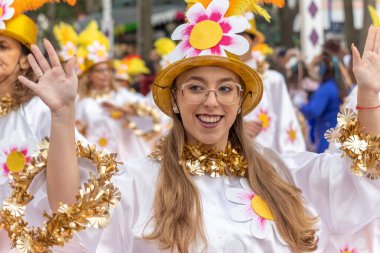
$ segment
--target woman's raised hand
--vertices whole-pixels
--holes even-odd
[[[28,56],[28,60],[38,80],[36,83],[23,76],[19,77],[20,82],[32,90],[33,90],[36,95],[40,97],[43,101],[50,109],[52,113],[59,112],[67,108],[73,108],[78,88],[78,80],[75,69],[75,58],[70,59],[63,67],[56,52],[51,43],[45,39],[44,42],[44,46],[47,52],[50,61],[48,61],[37,46],[32,45],[31,49],[32,53]]]
[[[358,84],[358,88],[365,91],[372,92],[377,95],[380,91],[380,28],[378,27],[371,26],[368,33],[363,55],[361,56],[357,48],[352,44],[353,64],[353,70]]]

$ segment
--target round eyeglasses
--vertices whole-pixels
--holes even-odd
[[[217,100],[221,103],[226,105],[230,105],[235,104],[241,99],[242,93],[242,87],[240,84],[232,83],[225,83],[217,86],[216,89],[208,89],[208,87],[202,84],[192,83],[186,83],[182,85],[181,91],[185,101],[189,104],[199,104],[205,102],[211,92],[214,92]]]

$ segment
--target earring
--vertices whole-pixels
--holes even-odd
[[[175,113],[179,113],[179,109],[177,107],[173,107],[173,112]]]
[[[242,111],[241,107],[240,107],[237,113],[238,114],[240,114]]]

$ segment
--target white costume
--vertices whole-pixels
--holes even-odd
[[[364,226],[380,216],[380,180],[375,181],[352,175],[349,170],[351,163],[350,159],[330,154],[318,154],[303,152],[297,154],[285,155],[281,158],[288,169],[284,174],[287,179],[301,189],[308,209],[319,216],[320,222],[316,225],[319,229],[319,240],[317,252],[326,253],[337,252],[341,249],[340,241],[334,242],[330,240],[330,236],[348,235],[356,232]],[[255,194],[250,188],[245,179],[230,176],[217,178],[204,177],[192,177],[200,194],[203,212],[204,227],[208,239],[207,252],[237,252],[242,253],[247,252],[264,253],[273,252],[290,253],[291,251],[278,233],[273,221],[260,217],[253,209],[251,204]],[[155,193],[157,176],[159,171],[159,163],[155,160],[145,158],[128,162],[120,175],[114,178],[114,183],[120,188],[122,195],[121,204],[113,210],[111,222],[107,228],[103,230],[102,249],[96,252],[104,252],[123,253],[134,252],[155,253],[160,251],[156,242],[143,240],[141,234],[151,231],[151,225],[146,226],[151,217],[152,205]],[[98,237],[101,230],[94,230],[85,232],[87,238],[79,237],[77,242],[87,248],[90,253],[99,241]],[[278,156],[273,150],[263,149],[267,159],[273,161],[278,161]],[[198,243],[190,252],[206,252],[205,245]]]
[[[262,145],[273,149],[280,153],[295,152],[305,151],[306,149],[305,142],[299,122],[297,119],[296,114],[288,93],[284,77],[279,73],[273,70],[267,70],[264,75],[263,80],[264,91],[262,99],[257,107],[249,114],[245,118],[246,121],[261,121],[263,125],[263,129],[255,139],[255,141]],[[245,63],[254,69],[256,65],[256,60],[252,60]]]
[[[124,124],[123,118],[117,119],[111,117],[109,112],[102,106],[102,102],[108,102],[118,106],[121,106],[127,103],[145,102],[144,98],[132,93],[125,89],[122,88],[116,91],[112,91],[108,96],[99,97],[99,98],[86,97],[78,99],[76,105],[76,118],[87,127],[86,134],[86,138],[98,146],[106,149],[114,153],[118,153],[118,161],[125,161],[134,158],[143,157],[150,153],[150,145],[142,138],[134,134],[132,130],[128,129]],[[127,117],[137,123],[140,128],[145,127],[149,128],[152,125],[150,119],[145,119],[145,117],[131,116]]]
[[[38,151],[38,145],[43,138],[50,136],[51,117],[51,113],[48,107],[38,97],[34,97],[28,102],[21,105],[19,109],[11,112],[7,115],[0,118],[0,209],[3,205],[3,200],[10,196],[11,189],[8,183],[9,179],[4,170],[5,166],[9,160],[9,155],[14,151],[19,151],[23,153],[27,163],[31,155]],[[45,173],[40,173],[33,181],[29,189],[34,196],[32,202],[27,206],[25,219],[29,222],[29,226],[42,226],[44,220],[42,215],[45,210],[49,212],[50,208],[47,197],[45,181]],[[77,238],[82,235],[86,237],[86,233],[78,233],[71,241],[64,250],[58,247],[54,249],[54,252],[87,252],[84,247]],[[9,241],[5,232],[0,230],[0,252],[16,252],[18,251],[9,249]],[[79,159],[79,163],[82,179],[87,178],[87,173],[90,167],[83,159]],[[84,143],[87,142],[76,132],[76,137]]]

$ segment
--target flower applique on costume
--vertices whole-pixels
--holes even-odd
[[[272,117],[270,115],[267,109],[260,108],[256,115],[258,122],[259,120],[262,124],[262,130],[264,131],[268,130],[271,126]]]
[[[32,155],[36,150],[37,146],[37,142],[31,139],[26,140],[22,140],[18,137],[16,131],[7,139],[2,140],[0,146],[0,186],[9,182],[9,177],[11,172],[16,173],[22,171],[25,165],[29,164]]]
[[[0,29],[5,29],[6,27],[4,20],[5,21],[6,21],[10,19],[14,16],[15,10],[10,6],[13,4],[14,0],[2,0],[0,4]]]
[[[339,253],[369,253],[365,248],[365,241],[363,240],[359,240],[358,242],[354,244],[352,243],[347,243],[342,247],[340,248]]]
[[[250,228],[252,236],[259,239],[268,239],[272,237],[274,232],[276,238],[283,244],[286,244],[279,233],[276,227],[273,214],[267,205],[262,198],[255,193],[251,188],[247,179],[245,178],[241,178],[240,181],[242,188],[234,188],[228,189],[225,193],[226,198],[230,201],[239,205],[231,211],[230,217],[237,222],[250,222]]]
[[[288,128],[286,130],[287,141],[291,143],[293,143],[297,142],[298,139],[297,132],[294,128],[292,123],[290,123]]]

